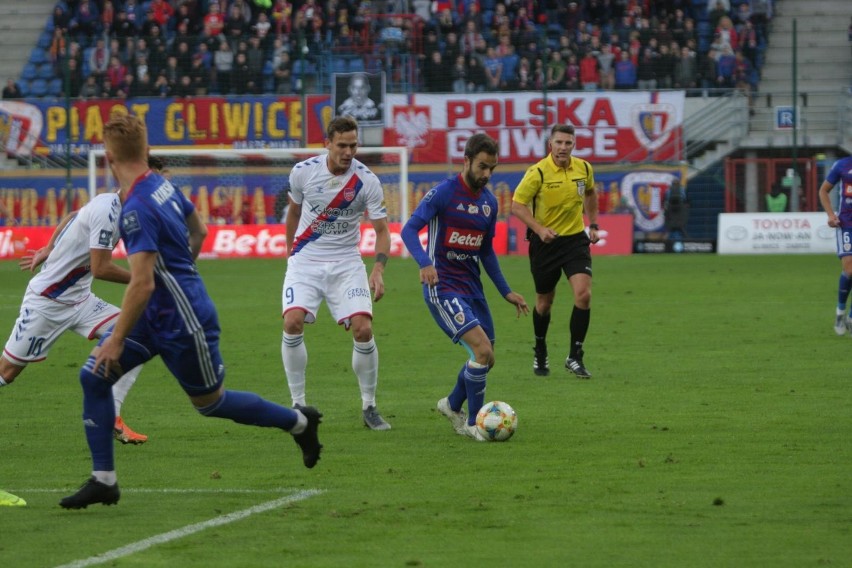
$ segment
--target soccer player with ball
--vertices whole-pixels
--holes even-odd
[[[485,401],[486,375],[495,362],[493,348],[495,336],[491,313],[485,299],[480,276],[480,262],[504,299],[516,306],[518,316],[528,313],[527,303],[521,295],[511,290],[503,275],[492,246],[498,210],[496,198],[486,187],[498,162],[498,144],[486,134],[475,134],[466,142],[463,171],[458,175],[444,180],[426,194],[402,230],[402,238],[412,256],[418,262],[425,301],[434,319],[454,343],[460,343],[468,352],[469,356],[459,373],[454,387],[448,396],[438,401],[437,409],[450,420],[457,433],[479,441],[487,441],[475,425],[476,416]],[[418,232],[428,225],[428,243],[426,252],[421,248]],[[467,400],[467,414],[462,408]]]

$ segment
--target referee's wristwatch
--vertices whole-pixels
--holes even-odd
[[[589,226],[590,230],[591,229],[599,230],[600,228],[598,224],[596,223],[591,223]]]

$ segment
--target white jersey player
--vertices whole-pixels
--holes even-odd
[[[366,166],[354,158],[358,144],[358,124],[352,117],[338,117],[329,124],[326,141],[327,154],[306,160],[296,165],[290,173],[290,205],[287,213],[286,230],[289,255],[282,293],[284,328],[282,347],[282,359],[294,406],[306,406],[305,383],[307,352],[304,342],[304,323],[314,323],[321,302],[325,300],[334,319],[354,334],[352,366],[358,380],[361,393],[363,420],[373,430],[391,429],[377,410],[375,397],[378,374],[378,354],[372,331],[372,293],[378,302],[384,294],[383,272],[390,250],[390,237],[380,181]],[[359,250],[360,222],[365,212],[376,232],[376,261],[368,278]]]
[[[67,331],[72,331],[90,340],[98,338],[110,327],[119,312],[119,308],[97,297],[91,290],[93,278],[121,283],[129,282],[130,272],[112,262],[112,251],[119,239],[118,222],[121,207],[117,193],[100,194],[78,211],[67,216],[55,231],[48,246],[23,258],[20,264],[23,270],[33,270],[43,262],[41,270],[30,280],[21,305],[19,314],[0,359],[0,387],[11,383],[28,364],[43,361],[58,338]],[[124,424],[119,411],[124,398],[141,370],[141,366],[126,373],[114,386],[114,395],[116,402],[116,438],[125,443],[143,444],[148,437],[134,432]]]

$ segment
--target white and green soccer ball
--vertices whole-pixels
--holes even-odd
[[[478,412],[476,418],[476,427],[482,436],[489,441],[505,441],[512,437],[517,427],[517,416],[514,410],[508,403],[501,401],[492,401],[485,404]]]

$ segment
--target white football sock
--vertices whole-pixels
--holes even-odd
[[[305,379],[308,357],[303,334],[291,335],[283,332],[281,351],[283,364],[292,400],[293,405],[306,405],[306,394]]]
[[[362,401],[362,409],[366,410],[368,407],[376,405],[375,397],[377,385],[379,358],[377,348],[373,337],[367,342],[360,342],[354,341],[352,360],[352,367],[358,379]]]
[[[112,387],[115,409],[115,413],[117,417],[121,415],[121,407],[129,391],[134,384],[142,369],[143,365],[138,365],[120,377],[118,381]]]

